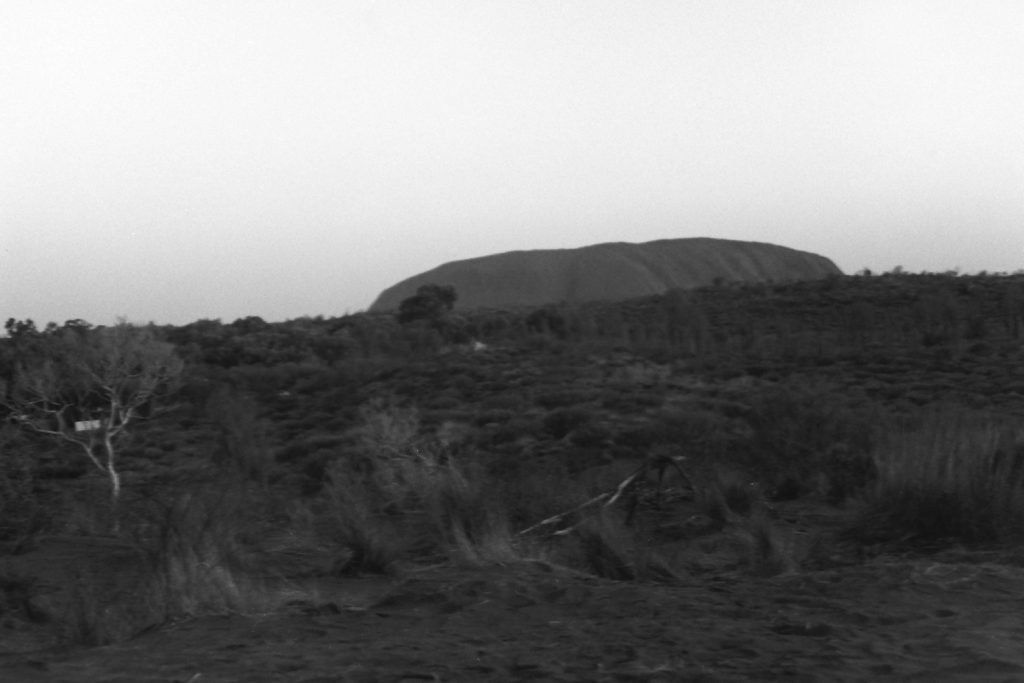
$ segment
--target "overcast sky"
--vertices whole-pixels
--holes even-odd
[[[201,318],[332,316],[367,308],[382,288],[444,262],[504,251],[699,236],[764,241],[826,255],[842,269],[1008,271],[1024,268],[1024,1],[851,0],[482,0],[425,2],[205,0],[0,0],[0,316],[62,322],[72,317],[106,325],[122,315],[136,322],[184,323]]]

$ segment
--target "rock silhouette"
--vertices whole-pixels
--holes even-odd
[[[688,289],[722,282],[761,282],[817,279],[842,273],[833,262],[823,256],[771,244],[708,238],[663,239],[645,243],[605,243],[574,249],[516,251],[451,262],[404,280],[384,290],[370,307],[371,311],[395,310],[403,300],[416,294],[417,288],[424,284],[452,285],[458,293],[455,309],[526,306],[560,302],[614,301],[662,293],[672,289]]]

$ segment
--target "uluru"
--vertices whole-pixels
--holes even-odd
[[[691,289],[719,282],[774,282],[818,279],[843,273],[832,261],[823,256],[773,244],[700,237],[658,240],[644,243],[603,243],[579,248],[515,251],[450,262],[408,278],[384,290],[370,307],[371,312],[393,310],[425,284],[453,285],[458,295],[456,309],[492,308],[539,305],[559,302],[614,301],[663,293],[672,289]]]

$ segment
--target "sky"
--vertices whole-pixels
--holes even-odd
[[[1024,2],[860,0],[301,0],[0,0],[0,318],[170,323],[258,315],[269,321],[364,311],[382,289],[441,263],[506,251],[702,236],[775,243],[828,256],[843,270],[1013,271],[1024,268]]]

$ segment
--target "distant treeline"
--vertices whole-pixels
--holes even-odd
[[[350,361],[417,356],[510,344],[559,348],[619,349],[662,358],[718,359],[731,356],[828,360],[846,354],[900,348],[941,347],[950,352],[996,353],[1004,342],[1018,347],[1024,327],[1024,275],[911,274],[895,272],[879,276],[857,275],[782,284],[726,284],[620,302],[568,303],[507,310],[454,311],[441,306],[419,316],[384,313],[359,313],[336,317],[304,317],[271,324],[254,315],[229,323],[206,319],[180,326],[157,326],[153,331],[176,346],[185,363],[223,368],[293,364],[330,366]],[[7,321],[7,337],[0,340],[0,373],[7,374],[19,350],[28,351],[35,340],[62,329],[53,323],[40,330],[30,321]],[[88,323],[77,319],[64,325],[87,330]]]
[[[471,348],[473,341],[489,345],[513,344],[596,345],[670,357],[700,357],[742,354],[791,355],[818,357],[892,347],[964,346],[1020,339],[1024,328],[1024,275],[1005,276],[895,273],[877,276],[852,276],[783,284],[723,285],[620,302],[568,303],[508,310],[439,311],[434,315],[402,322],[396,313],[359,313],[338,317],[306,317],[273,324],[253,316],[225,324],[217,320],[202,320],[182,326],[161,328],[166,339],[176,344],[184,360],[223,367],[293,363],[332,364],[347,360],[427,354]]]

